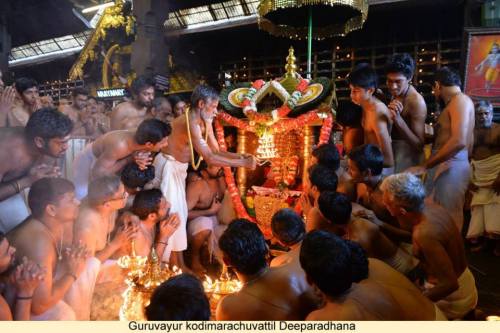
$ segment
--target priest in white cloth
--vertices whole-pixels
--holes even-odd
[[[153,187],[160,188],[167,201],[171,203],[171,213],[177,213],[180,220],[180,226],[168,242],[168,246],[163,255],[162,261],[178,266],[184,271],[189,270],[184,263],[182,252],[187,249],[187,235],[186,226],[188,214],[188,209],[186,199],[186,181],[188,164],[190,160],[196,169],[194,152],[202,157],[209,165],[254,168],[256,167],[256,159],[251,155],[244,155],[219,151],[212,127],[212,120],[216,113],[219,100],[219,96],[213,88],[203,85],[198,85],[194,90],[191,97],[191,110],[186,111],[185,115],[175,118],[172,123],[172,133],[169,138],[169,144],[156,158],[154,162],[156,176],[152,183]]]
[[[472,190],[471,211],[471,220],[466,238],[467,237],[472,243],[479,245],[476,249],[480,249],[486,244],[479,239],[482,237],[489,238],[495,241],[494,255],[500,256],[500,151],[500,125],[493,123],[493,107],[491,103],[486,101],[480,101],[475,107],[476,122],[474,146],[471,163],[472,167],[472,176],[470,188]]]

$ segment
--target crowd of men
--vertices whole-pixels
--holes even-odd
[[[474,277],[467,266],[462,230],[477,251],[493,243],[493,253],[500,257],[500,222],[494,215],[500,211],[500,127],[492,122],[493,106],[487,101],[474,102],[461,91],[460,76],[447,66],[436,71],[433,92],[441,107],[430,156],[425,157],[427,103],[411,83],[416,64],[408,54],[397,54],[386,61],[386,81],[390,99],[381,98],[376,71],[367,64],[357,64],[348,77],[352,102],[359,107],[339,107],[336,121],[343,127],[343,156],[332,142],[314,148],[300,205],[276,212],[272,219],[272,240],[266,240],[258,225],[244,219],[235,219],[221,167],[257,168],[255,156],[220,150],[212,124],[219,102],[218,92],[205,84],[195,87],[188,104],[177,98],[155,98],[154,84],[149,78],[138,77],[129,88],[133,97],[115,106],[110,113],[83,89],[74,89],[70,103],[61,103],[56,110],[50,98],[40,99],[35,80],[21,78],[8,88],[0,81],[0,318],[13,320],[89,320],[94,292],[100,283],[123,279],[116,269],[116,259],[132,252],[145,257],[154,249],[164,263],[181,268],[184,273],[165,282],[155,290],[145,312],[149,320],[451,320],[470,317],[478,302]],[[232,270],[244,285],[239,292],[223,297],[213,315],[200,281],[207,269],[203,255],[205,244],[211,257]],[[468,230],[463,230],[466,195],[470,195],[471,218]],[[270,244],[278,244],[287,251],[271,259]],[[184,262],[189,243],[189,262]]]

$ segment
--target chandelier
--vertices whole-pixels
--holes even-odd
[[[361,29],[368,16],[368,0],[261,0],[258,8],[259,16],[259,27],[273,35],[280,37],[286,37],[294,39],[304,39],[308,37],[309,29],[313,29],[312,38],[319,40],[336,36],[345,36],[350,32],[356,30]]]

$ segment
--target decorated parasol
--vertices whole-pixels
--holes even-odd
[[[259,27],[273,35],[281,37],[287,37],[293,39],[308,39],[307,77],[311,78],[312,39],[320,40],[336,36],[345,36],[350,32],[356,30],[361,29],[368,16],[368,0],[261,0],[258,8],[259,16]]]

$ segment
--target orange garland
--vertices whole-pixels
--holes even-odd
[[[223,167],[225,175],[225,180],[228,187],[228,191],[231,197],[236,214],[240,218],[244,218],[256,223],[255,219],[249,216],[242,202],[236,186],[234,176],[232,172],[231,167]],[[216,119],[215,122],[216,133],[220,148],[223,151],[227,151],[224,136],[224,132],[223,128],[218,119]]]

